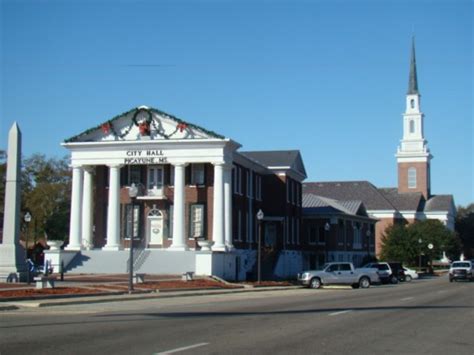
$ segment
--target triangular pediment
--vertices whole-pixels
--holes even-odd
[[[72,142],[96,142],[119,141],[160,140],[203,139],[223,139],[224,137],[216,133],[185,121],[156,109],[142,106],[119,115],[77,135],[66,140],[67,143]]]

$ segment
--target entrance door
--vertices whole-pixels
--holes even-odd
[[[148,229],[148,237],[149,245],[162,246],[163,244],[163,215],[158,209],[154,208],[148,213]]]
[[[147,188],[149,196],[163,196],[163,189],[164,171],[162,165],[158,165],[154,166],[148,166],[148,175]]]

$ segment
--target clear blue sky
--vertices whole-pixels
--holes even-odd
[[[68,153],[59,144],[65,139],[139,105],[151,106],[234,139],[243,145],[243,150],[299,149],[302,153],[310,181],[367,180],[380,187],[397,186],[395,153],[402,135],[402,117],[407,89],[411,35],[416,34],[418,76],[425,121],[425,134],[434,157],[432,164],[432,192],[436,194],[453,193],[457,204],[473,203],[473,6],[471,0],[379,1],[222,1],[28,0],[0,0],[0,74],[0,149],[6,149],[7,132],[13,121],[17,121],[23,131],[25,156],[37,152],[59,157]]]

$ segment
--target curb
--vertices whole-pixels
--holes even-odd
[[[152,293],[139,294],[135,295],[121,294],[123,295],[89,296],[77,297],[73,298],[49,299],[30,301],[31,300],[6,302],[2,305],[0,305],[0,310],[12,310],[20,308],[37,308],[94,303],[103,303],[129,301],[144,300],[164,298],[190,297],[195,296],[199,296],[216,295],[238,293],[251,292],[278,291],[292,290],[302,288],[299,286],[280,286],[282,287],[243,288],[231,289],[184,291],[159,291]]]

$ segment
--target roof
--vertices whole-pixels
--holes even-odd
[[[447,211],[449,211],[453,208],[454,204],[454,199],[452,195],[434,195],[429,198],[426,202],[424,208],[424,212]]]
[[[347,181],[343,182],[321,182],[303,183],[303,193],[309,193],[338,200],[347,201],[361,201],[367,210],[395,210],[395,208],[374,185],[367,181]]]
[[[298,172],[306,177],[307,176],[306,172],[301,155],[299,150],[280,150],[276,151],[249,151],[239,152],[243,155],[270,169],[274,170],[279,169],[292,169]]]
[[[153,116],[155,115],[161,116],[175,122],[177,126],[176,131],[177,133],[179,125],[183,125],[192,129],[198,130],[214,138],[224,139],[225,137],[217,133],[205,129],[197,125],[192,124],[172,115],[155,108],[144,106],[140,106],[120,114],[103,122],[97,126],[88,129],[76,135],[65,140],[65,143],[78,142],[86,138],[92,133],[101,130],[106,124],[114,135],[119,138],[124,138],[115,131],[114,123],[116,124],[118,120],[129,116],[129,126],[128,131],[130,131],[130,127],[137,124],[135,119],[138,113],[143,112],[148,112],[151,121],[153,121],[157,118]],[[169,135],[161,134],[164,139],[168,139],[172,138],[173,134]]]
[[[343,214],[355,216],[362,216],[367,217],[366,211],[362,201],[340,201],[308,193],[303,195],[303,212],[305,215],[320,214]]]
[[[380,193],[399,211],[421,211],[423,207],[423,196],[421,192],[399,193],[397,188],[379,188]]]
[[[413,36],[412,40],[412,44],[411,57],[410,64],[409,83],[408,90],[407,94],[410,95],[414,94],[418,95],[419,93],[418,89],[417,76],[416,64],[415,47],[415,40]]]

